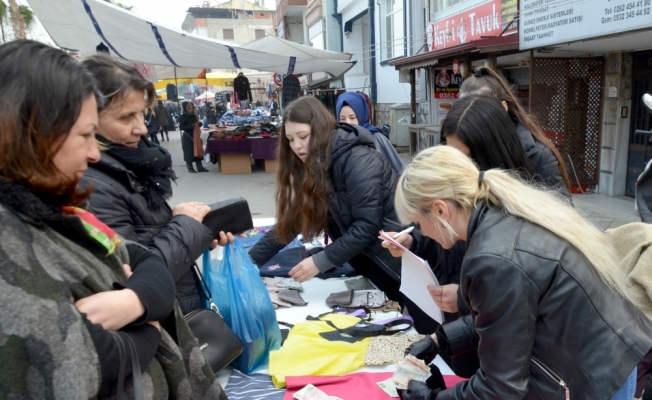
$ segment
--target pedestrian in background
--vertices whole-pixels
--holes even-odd
[[[146,107],[145,114],[145,125],[147,128],[147,132],[149,136],[152,143],[160,144],[158,137],[159,127],[158,118],[154,109],[153,105]]]
[[[168,112],[166,108],[163,104],[163,101],[159,99],[157,102],[156,109],[155,109],[157,117],[158,117],[159,131],[161,134],[161,141],[164,141],[167,137],[167,141],[169,141],[168,128]],[[164,136],[165,133],[165,138]]]
[[[202,166],[202,158],[195,157],[195,140],[201,140],[198,135],[195,134],[195,128],[200,127],[201,129],[202,123],[197,116],[195,106],[193,102],[186,102],[184,105],[184,112],[179,118],[179,128],[182,133],[182,148],[185,162],[189,173],[204,172],[210,172]],[[197,171],[194,170],[193,163],[197,166]]]

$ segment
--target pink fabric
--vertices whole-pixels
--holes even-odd
[[[376,383],[386,380],[392,377],[393,373],[389,372],[381,373],[353,373],[340,376],[312,376],[286,377],[287,387],[283,400],[292,400],[292,395],[310,383],[328,395],[339,397],[343,399],[353,399],[358,398],[366,400],[387,400],[392,398],[383,391]],[[451,387],[458,383],[467,380],[454,375],[445,375],[444,379],[447,387]]]

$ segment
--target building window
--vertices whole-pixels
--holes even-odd
[[[226,40],[234,40],[234,30],[232,29],[223,29],[223,39]]]
[[[430,17],[431,21],[435,21],[435,14],[446,10],[458,4],[470,1],[471,0],[430,0],[430,9],[432,13]]]
[[[256,29],[255,32],[255,38],[256,40],[261,39],[265,37],[265,30],[261,29]]]
[[[404,56],[404,33],[403,4],[402,0],[386,0],[385,25],[385,46],[381,47],[385,50],[383,53],[384,59],[389,59]]]
[[[308,32],[310,40],[312,47],[323,50],[325,49],[324,32],[324,21],[325,20],[321,19],[309,27]]]

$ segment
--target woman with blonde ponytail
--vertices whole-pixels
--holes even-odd
[[[412,380],[403,398],[407,400],[458,399],[632,399],[636,383],[636,365],[652,348],[652,323],[628,300],[629,291],[625,278],[618,267],[614,252],[603,234],[580,216],[570,205],[554,194],[524,183],[513,173],[496,169],[482,171],[463,153],[449,146],[439,146],[422,151],[408,166],[399,180],[395,197],[395,209],[402,223],[418,222],[423,233],[448,250],[461,240],[469,242],[461,268],[460,295],[471,314],[445,325],[434,334],[411,346],[409,353],[430,363],[439,352],[453,356],[477,349],[481,367],[470,380],[449,389],[433,388]]]

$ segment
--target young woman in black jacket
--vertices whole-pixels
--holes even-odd
[[[440,352],[452,355],[473,351],[479,353],[480,369],[467,381],[450,388],[430,388],[422,382],[411,381],[403,398],[407,400],[491,399],[632,399],[636,385],[637,365],[652,347],[652,323],[636,307],[644,301],[635,295],[616,259],[616,253],[604,234],[578,214],[565,199],[527,184],[515,172],[496,169],[480,170],[464,153],[449,146],[437,146],[420,152],[406,168],[397,185],[395,204],[397,213],[403,223],[418,223],[423,233],[447,249],[462,239],[468,243],[461,270],[460,295],[470,314],[451,323],[409,348],[407,352],[429,363]]]
[[[274,229],[267,234],[248,252],[257,265],[262,266],[300,233],[306,238],[313,238],[324,230],[332,241],[323,251],[301,261],[290,271],[290,276],[301,283],[323,272],[346,262],[371,281],[391,299],[407,304],[418,331],[427,331],[424,325],[430,318],[400,293],[400,260],[393,258],[387,250],[382,248],[378,236],[379,231],[400,229],[393,205],[393,195],[397,177],[387,160],[375,150],[374,140],[369,131],[361,127],[345,124],[337,124],[329,111],[312,95],[293,100],[284,113],[279,148],[279,169],[277,175],[277,222]]]
[[[472,94],[485,94],[493,96],[500,101],[516,128],[523,151],[534,167],[536,174],[541,177],[543,182],[546,186],[560,191],[569,197],[570,183],[565,162],[555,145],[551,142],[527,113],[505,80],[495,71],[487,67],[479,67],[465,80],[460,89],[460,97]]]
[[[101,108],[97,139],[105,145],[98,163],[91,165],[83,181],[92,185],[93,191],[89,200],[90,208],[95,214],[123,237],[146,246],[156,254],[162,257],[176,284],[177,296],[185,313],[195,309],[205,307],[205,300],[202,296],[191,268],[196,259],[208,248],[217,246],[212,231],[202,224],[203,217],[211,210],[208,206],[200,202],[181,203],[173,208],[166,202],[172,197],[172,183],[177,178],[172,168],[172,158],[168,151],[162,147],[155,145],[145,138],[147,131],[143,121],[142,110],[155,101],[154,86],[135,69],[103,54],[88,57],[82,64],[95,78],[100,90],[106,97],[106,104]],[[228,235],[223,235],[221,243],[226,244]]]
[[[185,162],[187,166],[188,172],[192,173],[199,172],[207,172],[209,171],[202,166],[202,159],[194,156],[194,139],[195,141],[194,131],[196,126],[200,126],[203,124],[199,120],[195,112],[195,106],[193,102],[188,102],[183,105],[184,110],[179,119],[179,129],[182,133],[182,148]],[[197,172],[193,168],[193,163],[195,163],[197,168]]]

